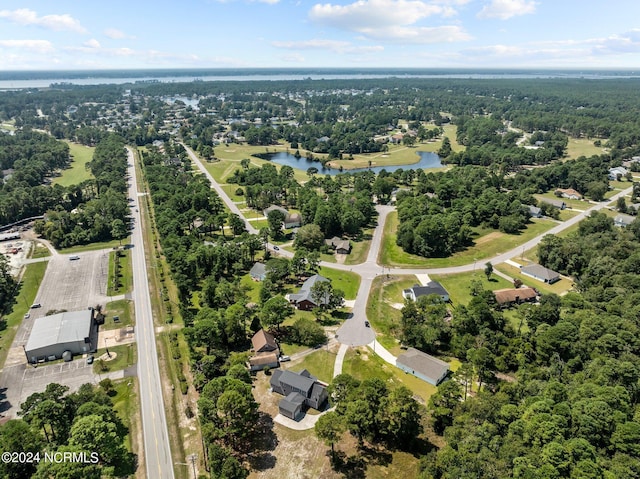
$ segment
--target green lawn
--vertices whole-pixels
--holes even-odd
[[[559,216],[559,220],[564,221],[566,221],[571,218],[576,216],[581,213],[578,211],[573,210],[569,209],[564,209],[566,210],[561,210]]]
[[[103,330],[108,330],[131,326],[134,324],[134,320],[133,305],[132,301],[124,299],[110,302],[104,306],[104,313],[106,316],[104,325],[99,327]],[[114,317],[116,316],[120,317],[118,322],[114,322]]]
[[[320,267],[319,274],[331,280],[333,288],[342,290],[344,293],[344,298],[347,300],[351,300],[356,299],[357,294],[360,284],[360,276],[356,273],[338,270],[325,267]]]
[[[484,289],[493,291],[499,289],[512,288],[513,284],[501,277],[495,274],[491,275],[491,280],[487,280],[487,276],[483,273],[484,265],[482,265],[474,272],[445,275],[430,275],[430,279],[440,282],[449,294],[452,302],[455,306],[462,305],[466,305],[472,299],[471,290],[471,282],[475,280],[480,281]]]
[[[16,298],[10,313],[3,316],[0,322],[0,368],[3,367],[8,353],[20,323],[34,301],[47,267],[48,262],[38,262],[26,266],[22,278]]]
[[[112,251],[109,256],[109,267],[107,289],[107,295],[110,296],[125,294],[131,291],[133,279],[132,274],[131,251],[132,250],[126,249],[119,251],[120,256],[118,260],[119,262],[119,273],[118,271],[119,286],[116,288],[114,284],[115,273],[116,255],[119,252]]]
[[[124,369],[135,364],[136,364],[136,351],[135,344],[120,345],[115,345],[111,346],[107,343],[107,348],[98,349],[94,355],[95,359],[93,366],[94,374],[103,374]],[[116,353],[116,357],[112,360],[103,362],[98,359],[101,355],[106,353],[107,349],[112,354]]]
[[[374,230],[369,228],[369,229],[364,229],[360,240],[351,242],[352,248],[350,254],[346,256],[345,264],[351,265],[364,263],[368,255],[371,244],[372,235]]]
[[[59,252],[65,254],[80,253],[78,252],[93,251],[103,249],[112,249],[122,245],[129,244],[130,240],[130,236],[121,241],[117,240],[113,240],[104,242],[97,242],[84,245],[72,246],[72,247],[60,249]]]
[[[136,383],[137,379],[130,377],[113,383],[115,394],[111,399],[114,408],[124,425],[130,429],[125,439],[125,444],[128,451],[140,453],[141,445],[135,443],[136,429],[139,425],[139,409],[137,395],[138,389]]]
[[[398,225],[397,211],[388,214],[383,234],[382,245],[378,260],[381,265],[396,267],[413,267],[418,266],[428,268],[433,268],[464,265],[475,261],[479,263],[486,259],[515,248],[519,245],[543,233],[556,225],[553,221],[541,219],[533,219],[524,231],[517,235],[506,234],[495,230],[479,236],[474,239],[474,245],[447,258],[424,258],[420,256],[407,253],[396,243],[396,233]]]
[[[61,176],[54,179],[53,184],[58,184],[64,187],[78,184],[93,177],[91,173],[86,167],[87,163],[91,161],[92,159],[95,148],[74,143],[67,141],[66,143],[69,145],[70,153],[72,159],[70,167],[62,172]]]
[[[306,369],[320,380],[327,383],[331,382],[333,375],[334,365],[336,357],[335,353],[326,351],[326,349],[321,348],[316,351],[305,356],[301,360],[292,362],[287,369],[297,372]]]
[[[32,245],[33,245],[30,251],[29,257],[34,259],[37,258],[49,257],[52,254],[46,246],[42,244],[37,242],[33,242]]]
[[[382,380],[391,387],[403,385],[410,389],[413,393],[421,398],[426,403],[431,395],[437,391],[436,387],[411,375],[384,361],[369,348],[362,347],[357,349],[350,349],[347,353],[344,360],[342,372],[349,374],[360,380],[372,378],[377,378]]]
[[[543,293],[554,293],[559,295],[565,293],[573,288],[573,282],[567,279],[563,279],[551,285],[536,280],[520,273],[518,268],[504,263],[498,265],[494,265],[494,268],[514,278],[518,278],[526,285],[534,288]]]
[[[243,195],[237,195],[236,192],[238,188],[242,188],[238,185],[230,184],[225,184],[221,186],[224,191],[225,191],[232,201],[236,202],[241,201],[245,202],[245,196]]]
[[[400,310],[393,307],[392,303],[403,303],[404,299],[402,295],[402,290],[409,288],[419,282],[414,275],[398,276],[379,275],[373,281],[367,304],[367,317],[376,332],[378,341],[393,354],[399,354],[400,348],[396,335],[400,324],[401,314]]]
[[[567,154],[568,158],[573,159],[577,158],[581,156],[590,157],[596,155],[600,155],[605,153],[605,148],[600,147],[596,147],[593,140],[588,139],[584,138],[576,139],[578,138],[570,138],[567,147]]]

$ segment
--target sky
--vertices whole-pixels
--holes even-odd
[[[0,71],[31,70],[190,68],[296,68],[322,67],[387,68],[603,68],[640,69],[640,2],[636,0],[615,0],[608,2],[589,0],[186,0],[179,1],[159,0],[40,0],[0,1]]]

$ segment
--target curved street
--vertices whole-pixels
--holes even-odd
[[[384,227],[387,215],[396,208],[385,205],[377,205],[378,221],[374,232],[366,261],[357,265],[348,265],[325,262],[320,262],[322,266],[345,271],[352,271],[361,276],[361,282],[353,308],[352,315],[337,331],[336,338],[340,343],[350,346],[363,346],[374,342],[375,334],[372,328],[366,326],[366,306],[373,280],[379,274],[409,275],[426,274],[452,274],[473,271],[477,266],[475,262],[459,266],[435,268],[390,268],[386,266],[379,265],[377,260],[381,249]],[[496,265],[517,256],[520,252],[532,249],[548,234],[556,234],[578,223],[593,212],[605,208],[609,203],[614,202],[620,197],[631,193],[631,187],[618,193],[612,197],[591,207],[517,247],[486,260]],[[204,173],[229,209],[243,218],[250,232],[255,234],[257,231],[244,216],[238,208],[206,169],[200,160],[189,147],[183,145],[191,158],[199,169]],[[294,256],[291,252],[280,249],[277,253],[288,258]],[[376,343],[376,354],[379,350],[384,354],[382,346]]]

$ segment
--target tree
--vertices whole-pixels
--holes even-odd
[[[240,217],[239,215],[230,212],[228,215],[228,222],[230,227],[232,231],[235,236],[239,236],[246,231],[245,223]]]
[[[334,411],[330,411],[321,416],[316,423],[314,429],[318,438],[322,440],[331,447],[332,460],[335,460],[334,444],[340,437],[345,430],[345,426],[340,416]]]
[[[288,301],[282,295],[277,295],[272,297],[264,303],[260,315],[261,322],[263,326],[269,329],[275,327],[279,330],[280,325],[289,317],[290,317],[294,314],[294,310]]]
[[[429,408],[431,411],[431,416],[433,423],[433,428],[438,434],[442,434],[445,428],[453,424],[454,412],[454,408],[459,404],[462,397],[462,387],[455,381],[445,381],[438,386],[438,391],[429,398]]]
[[[448,137],[445,136],[442,141],[442,144],[440,148],[437,153],[441,158],[446,158],[450,156],[452,152],[451,143]]]
[[[124,239],[128,234],[127,228],[125,224],[122,220],[118,218],[113,220],[111,224],[111,234],[114,239],[120,240],[120,245],[123,238]]]
[[[285,215],[282,211],[278,210],[273,210],[268,213],[267,218],[269,226],[269,230],[271,238],[278,238],[282,233],[282,229],[283,223],[285,219]]]
[[[334,289],[330,281],[316,281],[311,288],[310,292],[312,301],[324,311],[332,311],[342,306],[344,293],[340,290]]]
[[[290,267],[289,260],[285,258],[272,258],[267,261],[265,266],[266,274],[267,279],[279,285],[283,283],[290,274]]]
[[[123,443],[123,438],[118,437],[116,425],[103,419],[103,417],[96,415],[90,415],[79,418],[75,421],[70,432],[69,445],[78,447],[83,450],[95,452],[98,454],[101,460],[110,465],[115,465],[117,461],[122,459],[126,453]]]
[[[491,262],[487,262],[485,265],[484,272],[487,278],[487,280],[489,280],[493,272],[493,266]]]
[[[294,241],[294,248],[303,248],[309,251],[318,250],[324,243],[324,235],[318,225],[314,224],[306,224],[299,228]]]
[[[13,453],[36,453],[41,452],[44,445],[41,436],[28,425],[25,421],[19,420],[11,420],[0,427],[0,448],[2,452]],[[0,476],[10,478],[30,478],[35,471],[37,463],[24,462],[0,461]]]

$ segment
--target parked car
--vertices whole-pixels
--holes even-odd
[[[291,361],[291,360],[290,356],[286,355],[282,355],[284,356],[280,356],[279,361],[282,362],[286,362]]]
[[[365,327],[370,327],[370,325],[369,321],[365,321]]]
[[[73,255],[69,257],[69,260],[74,261],[74,260],[78,260],[81,258],[77,255]]]
[[[39,303],[33,303],[30,308],[33,309],[40,308],[41,306],[41,304]]]
[[[94,357],[93,355],[89,355],[86,360],[89,365],[93,363],[94,361]]]
[[[275,251],[279,251],[280,248],[279,247],[274,245],[273,248]]]
[[[26,314],[25,312],[24,319],[28,319],[30,318],[30,314],[28,311]]]

